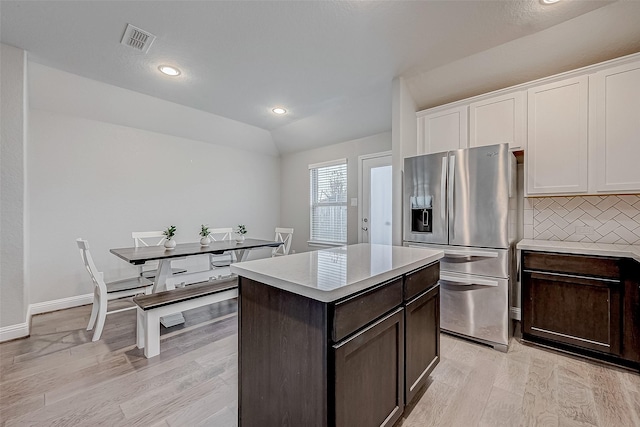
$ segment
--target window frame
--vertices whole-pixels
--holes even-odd
[[[348,234],[348,164],[347,157],[335,160],[308,165],[309,173],[309,238],[307,242],[310,246],[342,246],[347,244]],[[313,236],[314,224],[314,208],[320,206],[336,206],[345,208],[345,218],[344,241],[340,240],[321,240]],[[317,180],[314,184],[314,178],[313,171],[336,166],[343,166],[345,179],[345,194],[344,201],[336,202],[329,202],[321,203],[316,200],[317,195],[317,191],[313,191],[314,185],[317,186]],[[316,173],[316,181],[317,179],[317,171]]]

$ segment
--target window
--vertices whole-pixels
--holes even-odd
[[[347,159],[341,159],[319,164],[309,165],[310,179],[310,242],[319,243],[334,243],[345,244],[347,240]]]

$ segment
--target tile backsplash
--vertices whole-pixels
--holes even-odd
[[[543,240],[568,241],[578,241],[604,243],[640,244],[640,195],[613,195],[605,196],[563,197],[524,198],[524,238]]]

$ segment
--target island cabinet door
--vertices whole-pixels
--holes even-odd
[[[437,284],[430,289],[407,303],[405,309],[405,400],[408,404],[426,383],[429,375],[440,361],[440,320],[439,285]]]
[[[363,427],[374,426],[392,426],[401,417],[404,407],[404,390],[403,386],[404,368],[404,317],[403,308],[399,308],[346,340],[333,346],[333,359],[335,372],[334,393],[335,423],[336,427],[359,426]]]

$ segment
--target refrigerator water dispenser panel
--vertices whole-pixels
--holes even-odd
[[[411,210],[411,231],[421,233],[428,232],[432,232],[433,217],[432,204],[433,196],[411,196],[410,200]]]
[[[432,232],[432,209],[412,209],[411,213],[412,217],[411,231],[423,233],[424,232]]]

